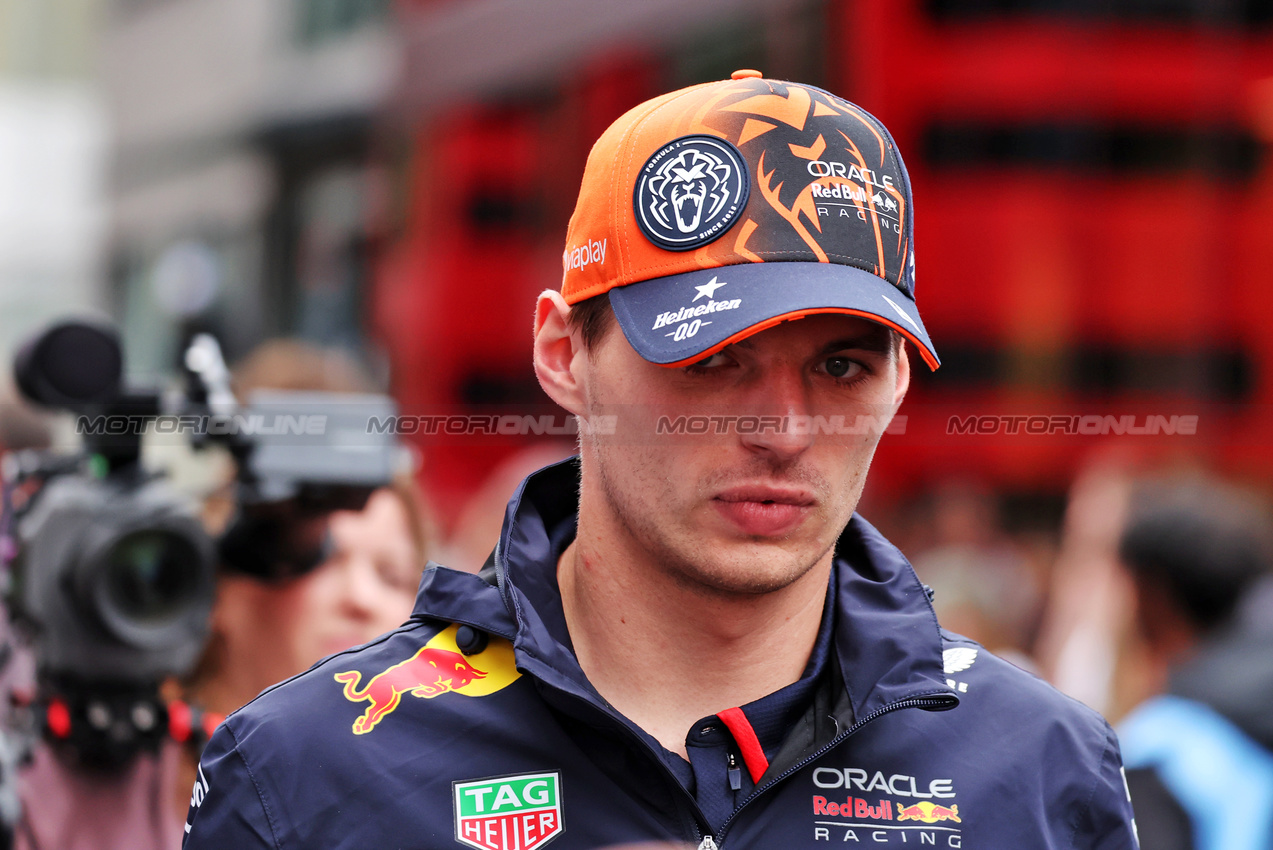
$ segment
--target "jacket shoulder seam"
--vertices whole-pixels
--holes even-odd
[[[1092,820],[1093,803],[1096,793],[1102,782],[1103,772],[1103,766],[1117,746],[1117,739],[1109,725],[1105,722],[1105,744],[1091,774],[1093,778],[1090,790],[1086,796],[1083,807],[1076,817],[1073,824],[1069,843],[1071,847],[1077,847],[1076,843],[1079,829],[1084,819]]]
[[[347,649],[319,660],[306,670],[274,684],[259,693],[247,703],[231,712],[227,717],[232,717],[264,697],[294,680],[304,677],[334,660],[358,651],[380,645],[397,635],[427,627],[428,623],[417,620],[410,620],[392,631],[388,632],[365,644]]]
[[[239,740],[231,725],[228,722],[224,724],[226,729],[234,740],[234,753],[242,762],[255,791],[270,830],[272,842],[276,850],[281,850],[281,843],[278,836],[278,830],[275,817],[267,801],[263,790],[255,774],[244,753]]]

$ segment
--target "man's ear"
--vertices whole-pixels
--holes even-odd
[[[904,342],[897,349],[897,371],[894,395],[894,409],[900,406],[909,387],[911,375],[911,369],[906,346]]]
[[[586,354],[579,334],[572,332],[567,320],[570,307],[556,290],[546,290],[539,295],[536,307],[534,345],[534,368],[542,389],[560,406],[575,415],[584,415],[586,406],[581,374],[586,365]]]

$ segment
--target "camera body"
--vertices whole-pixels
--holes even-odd
[[[0,528],[15,556],[6,601],[13,621],[32,646],[38,686],[28,734],[42,733],[58,754],[81,768],[109,771],[123,766],[142,750],[154,750],[166,734],[167,712],[158,690],[164,677],[186,674],[198,659],[207,637],[215,587],[215,545],[199,521],[197,506],[159,475],[144,471],[140,461],[144,425],[160,412],[161,394],[124,389],[122,350],[115,329],[99,323],[73,320],[57,323],[21,346],[14,361],[15,380],[23,395],[36,404],[88,416],[108,416],[133,425],[116,431],[85,433],[83,452],[72,455],[26,451],[4,456],[4,518]]]
[[[327,557],[324,518],[335,510],[362,510],[373,490],[388,485],[404,465],[405,455],[394,436],[368,428],[370,420],[389,421],[396,413],[396,404],[384,395],[270,390],[254,391],[242,423],[256,429],[240,462],[235,516],[217,542],[218,561],[223,569],[269,581],[280,581],[303,575]]]
[[[151,682],[192,669],[206,638],[214,591],[214,554],[212,541],[204,531],[192,506],[160,478],[147,477],[132,467],[97,478],[90,475],[62,475],[46,483],[30,511],[19,523],[18,600],[24,613],[39,624],[39,664],[41,671],[62,680]]]

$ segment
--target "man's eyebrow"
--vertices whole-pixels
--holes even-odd
[[[886,328],[881,327],[869,329],[855,335],[836,339],[831,341],[820,348],[819,354],[826,354],[844,350],[859,350],[882,354],[891,352],[892,346],[892,336]],[[747,337],[730,344],[727,348],[754,349],[754,341],[752,337]]]
[[[891,336],[888,331],[881,328],[879,331],[870,331],[857,335],[831,341],[821,348],[820,353],[826,354],[844,350],[862,350],[881,354],[890,352],[892,347]]]

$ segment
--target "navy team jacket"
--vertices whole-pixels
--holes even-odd
[[[185,850],[450,848],[458,845],[493,850],[574,849],[664,839],[709,848],[935,847],[1016,850],[1136,847],[1116,736],[1100,716],[963,638],[941,632],[923,588],[904,557],[864,520],[855,516],[838,542],[831,662],[808,709],[746,799],[715,830],[651,745],[652,740],[606,704],[585,679],[569,647],[551,637],[545,618],[561,616],[555,576],[556,555],[569,540],[577,507],[577,462],[568,461],[530,476],[512,500],[492,566],[480,576],[429,566],[410,622],[370,644],[327,658],[305,673],[269,690],[225,720],[203,754],[186,829]]]

